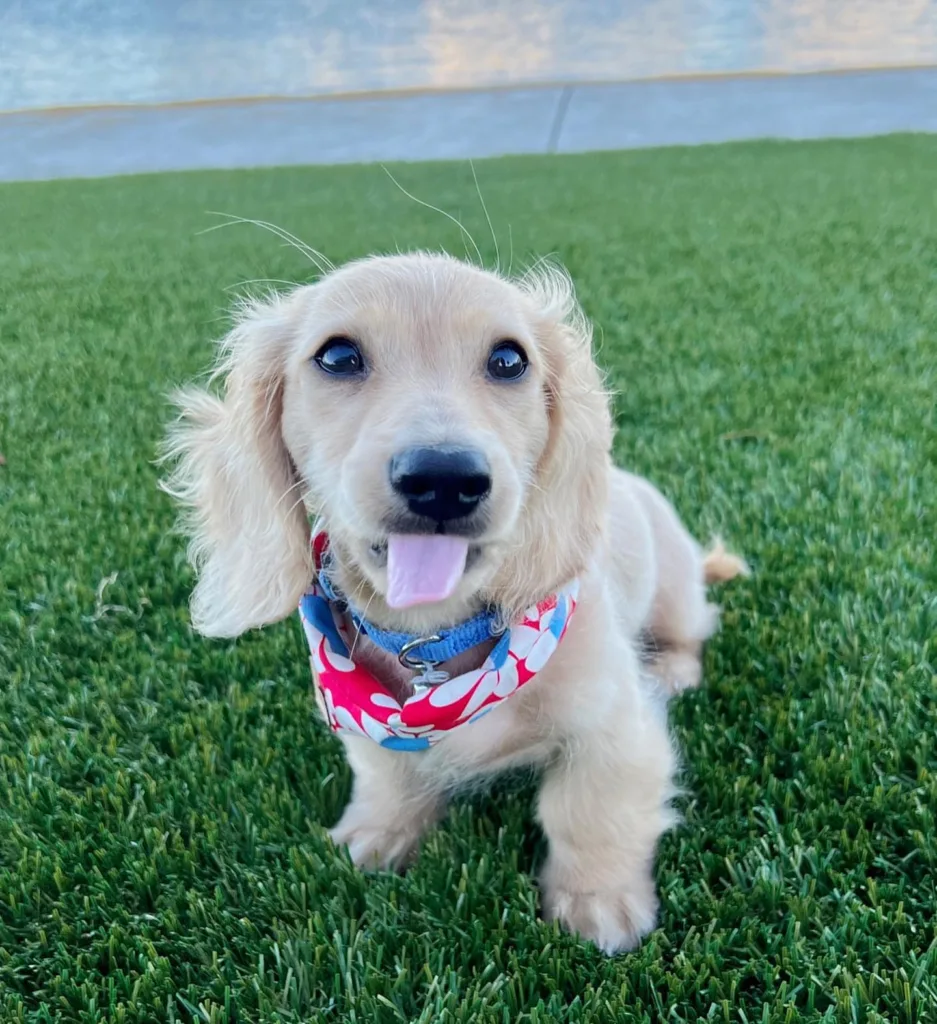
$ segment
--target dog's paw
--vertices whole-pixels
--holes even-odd
[[[418,823],[387,823],[352,804],[347,808],[339,822],[328,832],[335,846],[346,846],[354,864],[365,870],[385,870],[402,871],[414,858],[423,829]]]
[[[648,666],[649,670],[668,695],[674,695],[699,686],[702,678],[702,663],[698,655],[684,651],[675,650],[662,652],[651,661]]]
[[[648,891],[615,890],[590,892],[575,892],[559,888],[546,889],[544,900],[544,916],[546,920],[558,920],[563,928],[591,942],[608,955],[625,952],[638,946],[643,938],[654,929],[657,917],[658,900],[651,884]]]

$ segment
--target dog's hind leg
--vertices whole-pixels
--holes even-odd
[[[718,582],[725,582],[741,575],[748,575],[749,569],[744,560],[726,550],[721,540],[717,538],[709,552],[703,555],[688,533],[680,525],[679,534],[671,533],[665,559],[670,570],[662,573],[649,625],[648,668],[670,694],[698,686],[702,676],[702,652],[704,643],[718,629],[720,608],[707,600],[706,586]]]

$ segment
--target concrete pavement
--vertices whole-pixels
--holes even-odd
[[[792,75],[685,78],[600,84],[547,85],[440,92],[386,93],[303,99],[268,99],[9,112],[0,114],[0,180],[34,180],[176,170],[381,161],[479,158],[504,154],[566,152],[704,143],[757,138],[804,139],[937,130],[937,67]]]

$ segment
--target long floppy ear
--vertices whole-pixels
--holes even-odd
[[[212,379],[223,378],[222,396],[191,387],[174,396],[181,415],[170,429],[163,455],[177,464],[163,488],[186,508],[182,521],[191,538],[188,555],[199,576],[190,607],[194,628],[206,636],[234,637],[249,629],[282,619],[294,610],[312,575],[309,531],[300,483],[281,435],[284,354],[291,336],[290,297],[247,304],[234,327],[220,345],[220,358]]]
[[[533,325],[548,360],[546,390],[551,432],[522,516],[523,524],[519,546],[509,562],[503,582],[509,593],[501,600],[519,612],[531,598],[568,581],[583,571],[606,525],[612,429],[608,393],[592,354],[592,326],[580,308],[569,276],[559,268],[542,264],[516,282],[532,307]]]

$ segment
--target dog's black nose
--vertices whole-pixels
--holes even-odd
[[[410,447],[391,458],[389,470],[391,486],[407,501],[409,510],[413,513],[441,523],[470,515],[490,491],[491,481],[488,462],[482,453],[473,449],[450,446]]]

